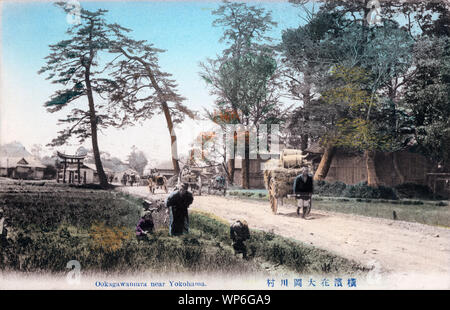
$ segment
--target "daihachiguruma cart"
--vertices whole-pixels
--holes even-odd
[[[308,210],[311,210],[311,195],[307,194],[299,195],[293,195],[293,184],[295,179],[302,171],[302,167],[307,167],[312,171],[312,163],[306,160],[306,155],[303,155],[301,150],[289,149],[284,149],[279,160],[270,160],[265,164],[264,173],[264,180],[265,186],[268,191],[271,208],[273,213],[276,214],[279,204],[283,205],[283,198],[293,198],[306,200],[309,204]],[[297,208],[297,214],[299,214],[299,208]]]
[[[210,194],[218,191],[222,193],[223,193],[224,197],[226,194],[227,186],[227,182],[225,177],[222,175],[214,175],[209,179],[208,188],[208,194]]]
[[[202,168],[193,167],[185,166],[183,167],[183,168],[180,172],[178,180],[179,180],[179,183],[184,183],[188,184],[189,187],[192,194],[196,194],[201,195],[202,191],[203,182],[201,176]]]
[[[155,173],[152,173],[148,178],[148,186],[151,193],[154,194],[156,189],[161,189],[168,193],[167,181],[166,177]]]

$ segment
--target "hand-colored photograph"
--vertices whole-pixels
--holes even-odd
[[[4,0],[0,6],[0,290],[53,290],[140,291],[175,290],[183,293],[176,303],[185,305],[242,304],[271,304],[270,291],[450,290],[450,5],[449,1],[359,0],[160,1]],[[258,290],[260,295],[241,295],[237,301],[228,295],[218,300],[188,294],[201,290]]]

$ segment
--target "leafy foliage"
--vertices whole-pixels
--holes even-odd
[[[335,182],[318,181],[314,181],[314,190],[317,195],[323,196],[338,197],[342,197],[342,193],[345,189],[348,186],[344,183],[339,181]]]
[[[408,82],[408,88],[405,93],[405,99],[406,105],[410,110],[413,117],[415,128],[415,138],[421,147],[423,152],[442,164],[448,167],[450,164],[450,106],[448,101],[450,97],[450,38],[425,38],[417,43],[415,50],[415,64],[417,71],[415,77]]]
[[[121,248],[124,242],[131,239],[133,236],[133,231],[124,227],[107,227],[104,223],[96,223],[91,226],[89,234],[92,239],[93,244],[95,248],[100,248],[105,251],[109,251],[114,252]]]
[[[77,102],[82,98],[92,96],[93,92],[101,96],[108,92],[109,85],[114,81],[101,75],[102,65],[97,60],[108,47],[108,39],[105,29],[106,23],[104,19],[105,10],[89,11],[81,8],[80,17],[81,23],[70,27],[67,32],[70,38],[59,42],[50,46],[51,53],[46,58],[46,64],[39,70],[39,74],[47,73],[47,79],[52,81],[52,84],[60,84],[63,88],[57,91],[44,105],[49,112],[57,112]],[[115,122],[108,114],[97,111],[92,106],[85,108],[73,108],[65,119],[60,119],[60,123],[70,125],[61,131],[57,138],[53,139],[50,145],[55,146],[64,144],[70,137],[75,136],[82,142],[91,136],[91,130],[97,130],[92,127],[92,121],[104,128]],[[64,2],[59,2],[55,4],[65,11],[69,10]],[[99,111],[101,105],[96,107]],[[95,71],[98,67],[99,71]]]
[[[316,180],[314,189],[316,194],[321,196],[338,197],[358,198],[381,199],[388,199],[395,200],[399,199],[399,198],[394,188],[384,186],[372,187],[367,185],[367,182],[362,182],[357,184],[351,185],[347,185],[344,183],[339,181],[335,182],[317,181]]]
[[[381,199],[379,198],[396,200],[399,199],[395,189],[390,187],[382,186],[373,187],[367,185],[367,182],[363,182],[353,185],[347,185],[345,189],[342,193],[342,196],[352,198],[368,198]]]
[[[136,148],[134,145],[130,154],[128,157],[128,163],[130,167],[138,172],[141,177],[144,173],[143,172],[146,165],[147,165],[148,161],[144,153]]]

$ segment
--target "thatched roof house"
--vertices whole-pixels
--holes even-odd
[[[0,157],[0,176],[23,179],[43,179],[44,175],[44,170],[46,166],[42,164],[39,160],[33,157]]]
[[[151,168],[154,169],[156,169],[158,173],[159,173],[169,179],[171,177],[175,174],[175,170],[174,170],[172,161],[163,161],[159,163],[154,165],[155,166]],[[182,168],[181,163],[180,161],[180,168]]]

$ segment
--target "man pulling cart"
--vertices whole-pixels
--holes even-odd
[[[300,210],[302,207],[302,219],[310,213],[312,205],[312,199],[311,199],[313,191],[313,177],[309,173],[308,167],[302,167],[302,173],[295,178],[293,188],[293,195],[288,195],[296,198],[298,203],[297,208],[297,214],[300,215]]]
[[[290,198],[296,198],[298,202],[297,214],[300,214],[300,208],[303,208],[303,217],[307,216],[311,209],[311,198],[313,191],[313,177],[309,173],[312,162],[306,159],[307,155],[304,155],[301,150],[289,149],[284,149],[279,160],[274,159],[270,160],[265,164],[264,175],[264,182],[269,195],[269,200],[273,213],[277,214],[278,205],[283,205],[283,200],[285,197]]]

